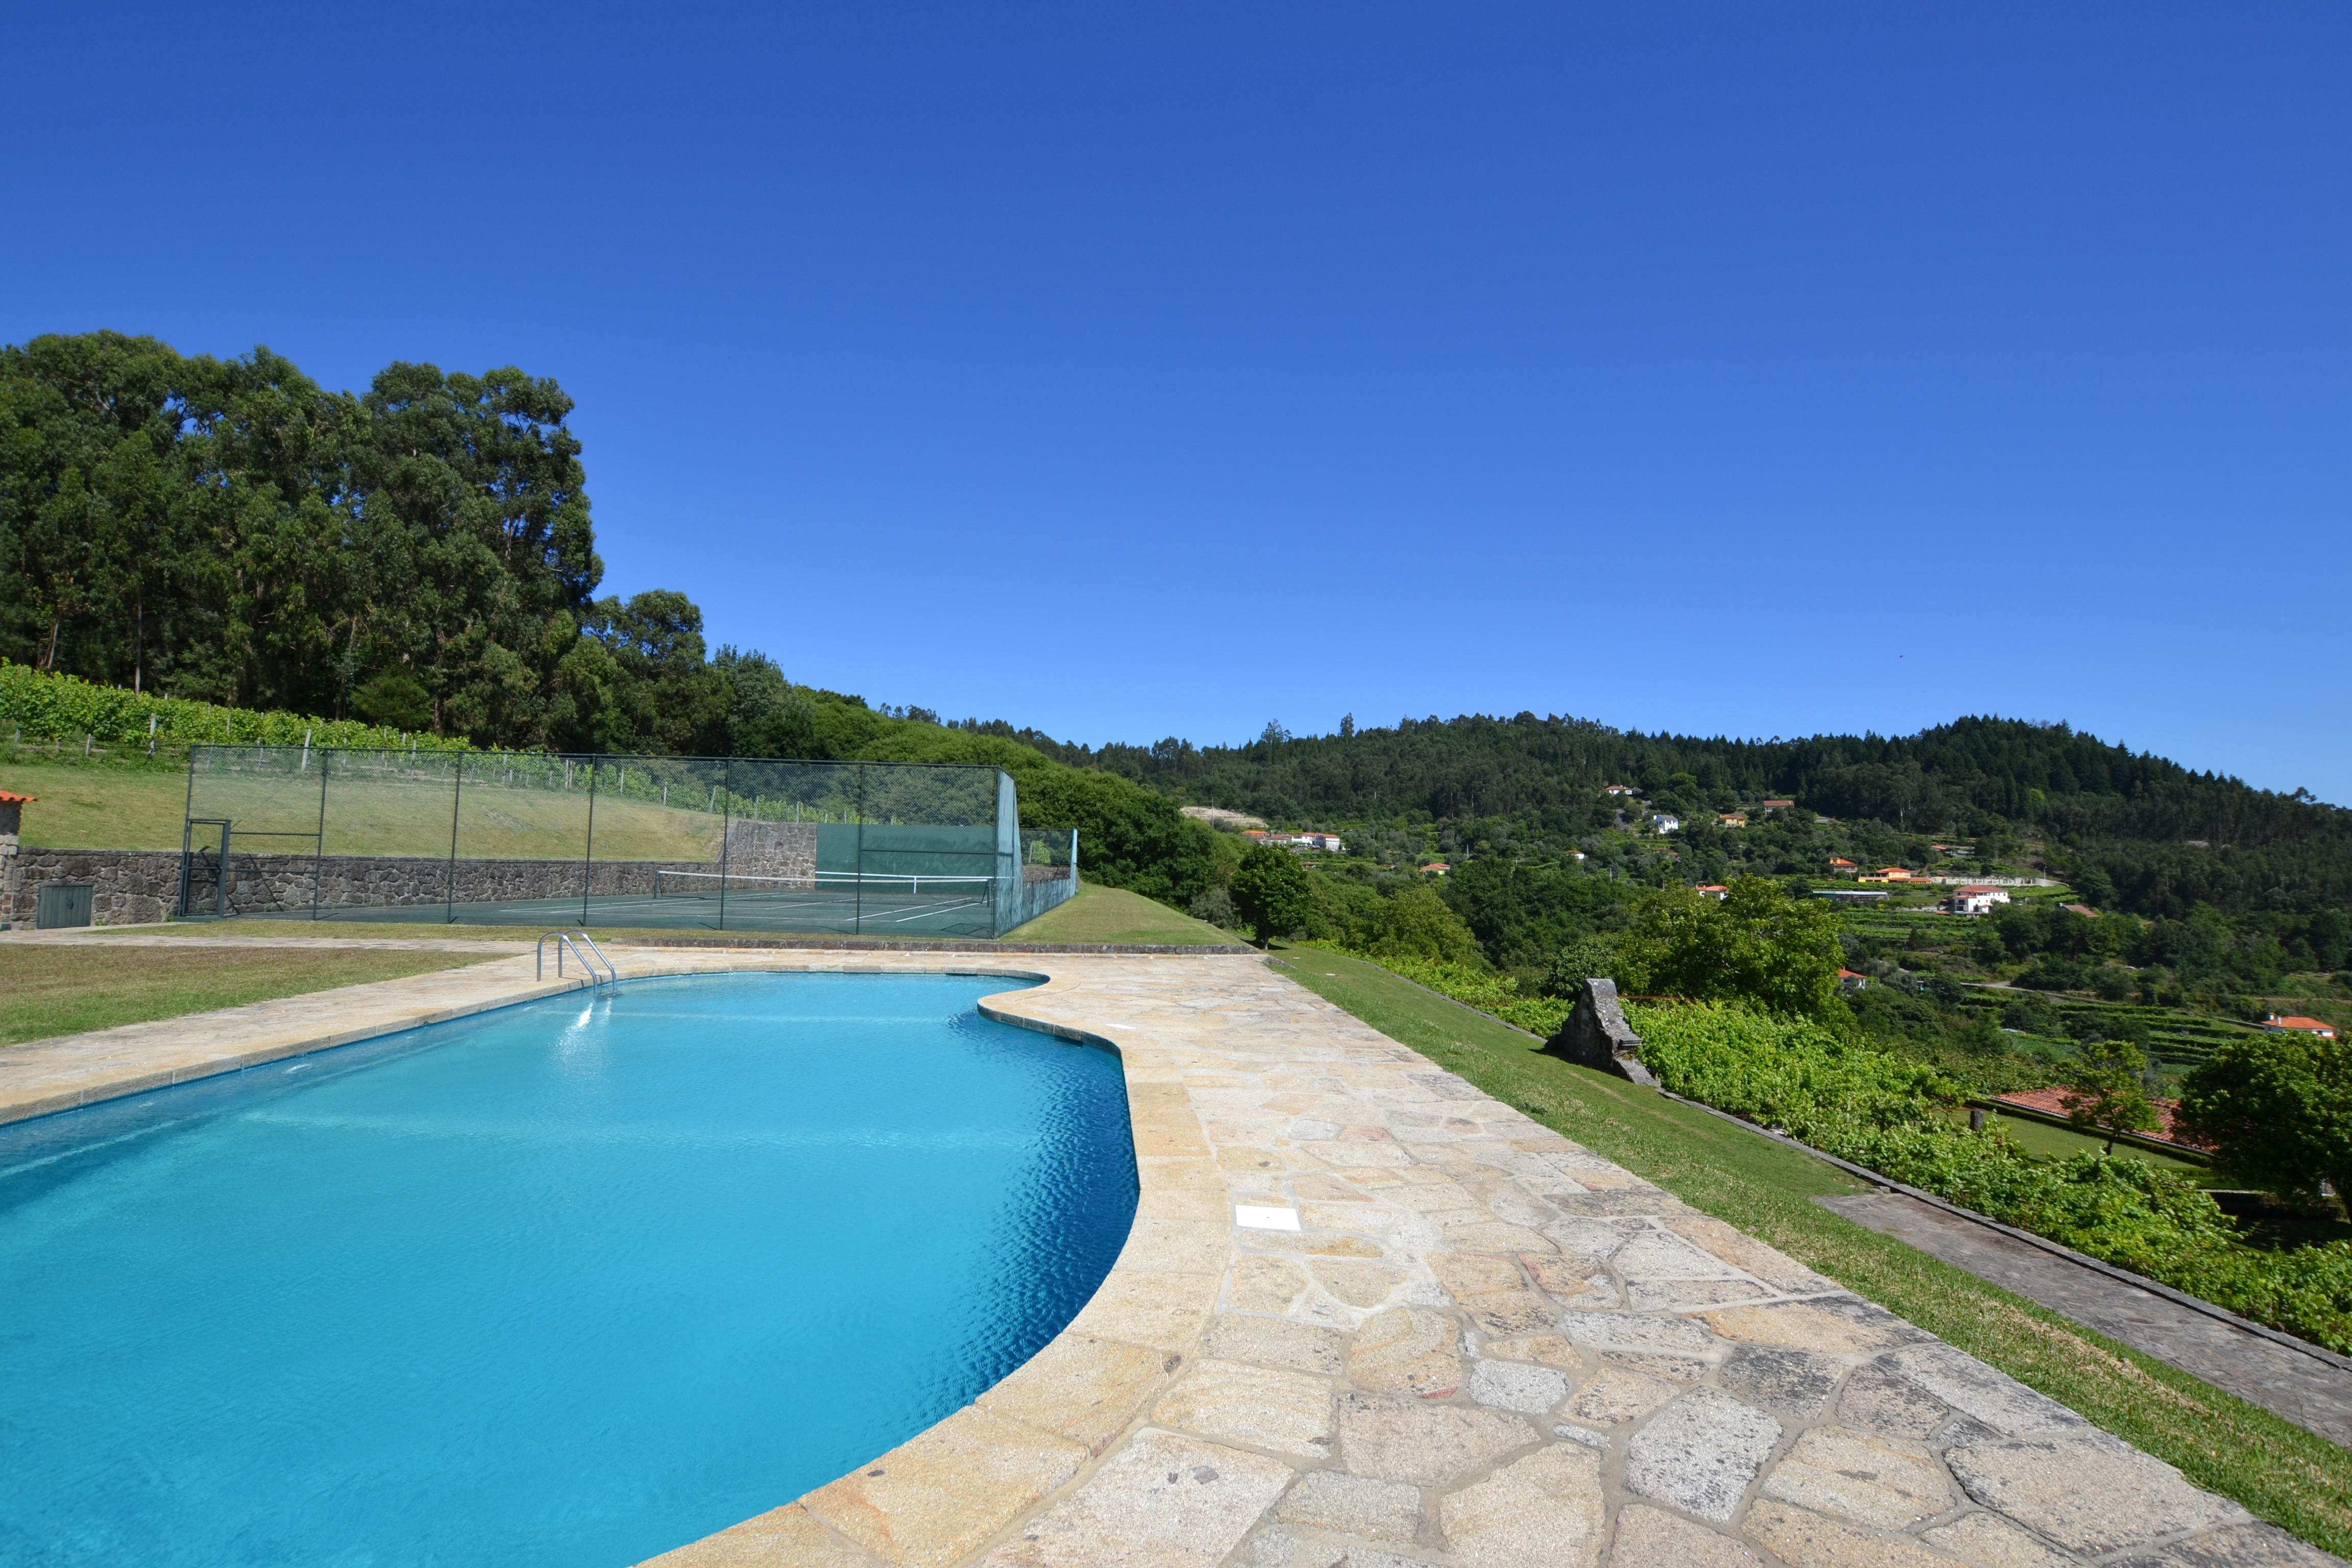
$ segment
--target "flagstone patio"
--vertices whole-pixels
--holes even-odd
[[[1497,1102],[1247,957],[613,950],[625,975],[740,968],[1045,973],[1048,984],[990,997],[984,1011],[1120,1053],[1126,1071],[1142,1194],[1129,1242],[1103,1287],[1059,1338],[971,1405],[798,1500],[654,1560],[664,1568],[988,1564],[988,1568],[1349,1568],[1741,1565],[2035,1568],[2084,1562],[2137,1568],[2335,1563],[2014,1381]],[[0,1104],[74,1103],[306,1048],[546,991],[524,959],[0,1052]]]

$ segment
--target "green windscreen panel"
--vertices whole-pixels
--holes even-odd
[[[194,748],[190,762],[187,835],[191,910],[355,921],[824,932],[888,936],[993,937],[1040,896],[1022,893],[1024,864],[1040,857],[1021,833],[1013,780],[993,766],[498,752],[225,746]],[[231,849],[226,877],[213,875],[218,845],[225,824]]]

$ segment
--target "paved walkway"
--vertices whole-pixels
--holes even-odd
[[[2154,1356],[2346,1447],[2352,1447],[2352,1372],[2003,1234],[1895,1192],[1817,1197],[1817,1203]]]
[[[1115,1045],[1125,1063],[1142,1192],[1129,1242],[1103,1287],[1062,1336],[971,1405],[802,1499],[656,1560],[665,1568],[751,1564],[1189,1568],[1557,1568],[1885,1564],[1906,1568],[2331,1563],[2068,1411],[1487,1097],[1249,959],[615,951],[625,974],[720,968],[1039,970],[1051,984],[989,999],[999,1014]],[[511,962],[383,985],[478,985]],[[320,1031],[344,1027],[341,1001],[298,998]],[[378,984],[362,1003],[371,1031],[392,1005]]]

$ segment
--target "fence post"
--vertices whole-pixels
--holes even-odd
[[[720,788],[723,807],[719,916],[719,930],[726,930],[726,899],[729,872],[730,841],[731,835],[731,755],[722,762],[722,783]]]
[[[593,816],[596,795],[596,772],[600,754],[591,756],[588,763],[589,788],[586,833],[583,849],[583,879],[582,914],[583,928],[587,923],[589,898],[593,881]]]
[[[320,785],[317,837],[314,842],[313,893],[310,917],[314,922],[318,920],[323,871],[323,836],[327,809],[328,770],[323,751],[321,754]],[[306,772],[309,759],[310,732],[306,731],[302,764]]]
[[[460,801],[462,788],[463,753],[457,753],[453,763],[452,830],[445,890],[445,923],[454,923],[454,878],[459,832]]]

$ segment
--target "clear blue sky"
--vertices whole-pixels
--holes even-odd
[[[0,339],[110,327],[222,355],[267,342],[331,385],[357,387],[394,358],[553,375],[577,398],[608,590],[686,589],[719,640],[766,648],[798,679],[1093,740],[1242,739],[1275,718],[1298,732],[1462,710],[1570,712],[1627,727],[1760,735],[1917,728],[1972,710],[2055,720],[2261,784],[2352,803],[2346,616],[2352,496],[2352,7],[2329,4],[1899,6],[855,5],[785,8],[13,6],[0,25],[8,73]]]

